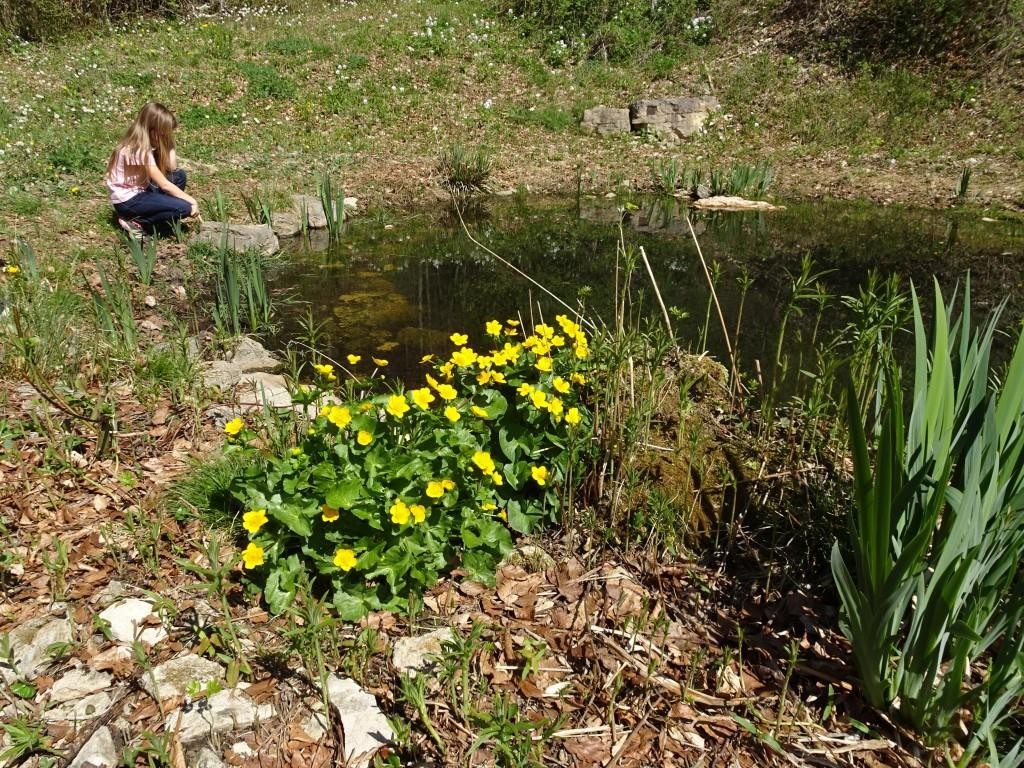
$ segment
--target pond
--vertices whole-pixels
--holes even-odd
[[[793,315],[785,345],[793,351],[850,321],[838,297],[855,294],[872,271],[899,275],[905,288],[911,281],[930,302],[932,274],[948,293],[971,271],[973,314],[981,317],[1006,297],[1005,327],[1018,323],[1024,313],[1024,222],[989,220],[976,212],[920,210],[844,202],[798,202],[774,212],[697,212],[674,200],[637,199],[624,211],[622,200],[601,198],[536,198],[519,196],[486,198],[463,216],[472,237],[568,304],[610,322],[614,305],[617,245],[621,235],[628,246],[643,246],[682,345],[726,359],[722,328],[711,306],[708,280],[685,217],[688,212],[745,373],[766,370],[774,358],[784,307],[805,256],[831,297],[820,313],[814,300],[806,302],[802,316]],[[386,373],[409,382],[421,380],[423,355],[450,352],[449,333],[468,332],[472,343],[484,348],[483,324],[490,319],[522,318],[527,323],[565,311],[554,299],[467,237],[458,216],[444,206],[391,218],[381,215],[353,219],[342,240],[330,246],[325,242],[295,240],[285,246],[287,260],[270,276],[271,288],[280,303],[281,326],[273,342],[279,349],[292,340],[309,340],[308,316],[319,326],[315,345],[337,362],[354,353],[364,358],[355,371],[368,374],[372,356],[390,361]],[[631,276],[634,298],[629,310],[637,317],[664,324],[642,261]]]

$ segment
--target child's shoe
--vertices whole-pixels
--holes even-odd
[[[117,219],[119,226],[127,232],[129,239],[142,241],[144,235],[144,231],[142,225],[138,221],[126,219],[119,217]]]

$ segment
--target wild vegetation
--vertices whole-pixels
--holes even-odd
[[[650,764],[1023,765],[1021,596],[1024,358],[1019,326],[996,313],[975,327],[967,280],[959,304],[937,293],[931,315],[905,281],[873,273],[858,292],[835,296],[813,257],[731,273],[701,248],[698,217],[683,216],[705,302],[691,316],[669,302],[646,250],[626,236],[626,222],[643,212],[632,188],[759,195],[799,188],[796,175],[851,164],[867,177],[896,164],[939,169],[943,201],[970,206],[996,197],[992,185],[1017,183],[1022,148],[1013,93],[1019,30],[991,24],[994,5],[931,0],[915,15],[906,4],[816,4],[820,17],[793,3],[773,4],[766,44],[748,45],[753,13],[728,2],[359,3],[319,8],[59,3],[0,4],[0,25],[11,34],[0,67],[0,173],[0,578],[2,762],[40,766],[68,765],[90,732],[60,722],[55,686],[71,669],[109,671],[117,692],[108,721],[127,724],[120,764],[181,767],[186,761],[172,712],[203,711],[225,687],[249,701],[275,703],[275,721],[241,729],[233,763],[327,766],[345,763],[348,734],[327,692],[340,673],[374,693],[395,732],[375,764],[624,766]],[[493,315],[481,335],[417,325],[434,346],[413,381],[388,378],[387,342],[326,357],[322,308],[312,308],[284,353],[291,407],[242,403],[205,385],[201,367],[235,348],[242,333],[270,338],[285,299],[268,288],[272,258],[187,242],[183,228],[162,241],[121,240],[96,187],[113,124],[151,95],[175,106],[206,218],[267,223],[304,190],[324,204],[329,252],[318,269],[356,263],[342,184],[380,204],[426,186],[461,203],[483,190],[525,185],[614,195],[619,229],[605,262],[594,257],[598,236],[585,231],[589,285],[537,280],[528,257],[467,239],[445,245],[463,277],[440,287],[450,299],[495,300],[508,286],[473,284],[474,263],[499,264],[535,292],[517,316]],[[598,139],[575,130],[582,108],[660,89],[714,91],[727,107],[683,153],[638,136]],[[158,664],[188,651],[218,663],[222,676],[161,701],[145,691]],[[14,628],[65,619],[69,637],[45,647],[33,672],[22,670]],[[101,608],[129,593],[154,607],[120,649]],[[415,677],[391,653],[401,641],[438,627],[444,635]],[[820,18],[843,30],[832,48],[789,48]],[[769,351],[748,367],[739,345],[755,323],[770,326]],[[769,282],[782,290],[770,322],[750,316],[748,301]],[[936,75],[899,55],[908,44],[949,65]],[[64,40],[34,41],[81,18],[95,25]],[[1014,342],[1007,364],[994,363],[997,332]],[[390,264],[363,265],[356,282],[378,282]],[[404,297],[366,289],[363,299],[385,306]],[[543,237],[536,258],[551,262],[559,241]],[[737,303],[723,309],[724,280],[736,281]],[[898,338],[909,328],[916,347],[905,361]],[[723,341],[721,364],[705,356],[712,337]],[[994,66],[991,77],[965,65],[971,55]],[[170,640],[150,645],[142,632],[160,627]]]

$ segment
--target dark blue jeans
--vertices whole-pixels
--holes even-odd
[[[191,213],[191,205],[186,201],[165,193],[154,184],[150,183],[146,190],[125,202],[113,205],[119,217],[136,221],[147,230],[152,230],[158,227],[186,217]],[[169,173],[167,179],[180,189],[184,190],[186,185],[186,173],[182,168]]]

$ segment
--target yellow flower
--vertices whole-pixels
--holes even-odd
[[[486,502],[481,505],[481,509],[484,511],[493,511],[497,509],[497,505],[491,502]]]
[[[451,479],[445,478],[440,481],[442,489],[446,491],[454,489],[457,485]]]
[[[339,518],[339,510],[324,503],[321,507],[322,516],[321,517],[324,522],[336,522]]]
[[[497,513],[497,517],[503,521],[507,522],[507,514],[506,510],[502,509]]]
[[[356,436],[356,442],[362,445],[368,445],[373,442],[373,435],[364,429],[360,429],[358,434]]]
[[[488,335],[496,337],[500,335],[502,328],[502,324],[497,320],[491,320],[486,323],[485,330]]]
[[[333,560],[334,565],[342,570],[347,572],[356,566],[357,562],[357,558],[354,551],[350,549],[338,549],[335,554]]]
[[[403,394],[390,396],[386,408],[387,412],[399,420],[411,409]]]
[[[257,509],[243,513],[243,528],[250,534],[255,534],[269,521],[265,509]]]
[[[468,341],[468,335],[459,333],[451,333],[450,340],[457,346],[464,346]]]
[[[450,385],[446,384],[441,384],[436,387],[438,394],[443,400],[448,401],[454,400],[457,395],[456,389]]]
[[[424,522],[426,517],[426,509],[424,505],[418,504],[414,504],[409,507],[409,510],[416,525]]]
[[[560,420],[564,409],[563,403],[559,398],[553,397],[549,399],[547,407],[552,416],[555,417],[556,421]]]
[[[496,471],[491,474],[491,479],[493,484],[497,486],[503,486],[503,480],[502,475]]]
[[[422,357],[420,361],[421,364],[425,364],[429,363],[434,360],[435,354],[427,354]]]
[[[537,340],[535,344],[532,345],[532,351],[537,355],[541,356],[549,354],[552,348],[550,343],[545,340]]]
[[[247,569],[251,569],[264,564],[264,549],[251,541],[242,553],[243,568]]]
[[[571,337],[576,336],[580,331],[579,326],[574,322],[570,320],[564,315],[556,315],[555,319],[565,334]]]
[[[522,346],[518,344],[514,345],[506,343],[502,349],[502,353],[507,362],[515,362],[521,354],[522,350]]]
[[[78,186],[72,186],[69,190],[71,194],[77,194],[80,190]]]
[[[565,413],[565,419],[568,424],[573,426],[578,425],[581,421],[581,416],[578,408],[572,407]]]
[[[439,366],[438,370],[447,380],[451,380],[454,367],[454,363],[449,361]]]
[[[531,466],[531,478],[540,486],[544,486],[548,480],[549,472],[545,466]]]
[[[334,381],[336,378],[334,371],[333,365],[329,364],[314,364],[313,367],[315,371],[329,381]]]
[[[403,525],[408,522],[410,515],[410,509],[404,502],[399,499],[394,502],[394,503],[389,510],[392,522],[398,525]]]
[[[494,370],[491,374],[491,379],[492,383],[496,383],[501,384],[506,383],[506,379],[503,373]]]
[[[225,433],[229,436],[235,436],[244,428],[244,422],[241,418],[237,417],[225,423],[224,428]]]
[[[411,391],[411,396],[416,406],[423,410],[427,410],[432,402],[436,399],[427,386],[422,388]]]
[[[562,394],[565,394],[569,392],[571,388],[570,384],[560,376],[555,376],[552,381],[552,383],[556,391]]]
[[[486,356],[482,355],[477,358],[476,362],[481,369],[486,369],[491,367],[493,363],[493,358]]]
[[[520,396],[524,397],[528,397],[532,395],[535,390],[533,386],[528,383],[524,382],[517,388],[517,392]]]
[[[546,407],[547,403],[547,395],[541,390],[535,390],[530,394],[530,398],[535,408],[541,409]]]
[[[534,367],[539,371],[544,372],[550,372],[552,369],[552,362],[551,358],[547,357],[541,357],[536,360]]]
[[[355,365],[359,363],[362,359],[361,355],[349,354],[347,356],[347,360],[350,365]]]
[[[487,411],[483,408],[479,406],[474,405],[470,407],[472,413],[479,418],[483,419],[487,419],[488,415]]]
[[[538,336],[544,339],[551,339],[554,334],[554,329],[546,324],[542,323],[535,326],[534,333]]]
[[[360,413],[365,413],[373,409],[374,407],[373,403],[369,401],[365,401],[359,405],[359,409]]]
[[[331,406],[326,412],[326,416],[329,422],[333,424],[339,429],[343,429],[351,422],[351,414],[348,408],[341,406]]]
[[[10,275],[17,275],[20,271],[20,267],[12,264],[5,267],[5,272]]]
[[[436,499],[441,498],[446,491],[445,485],[444,481],[433,480],[428,482],[426,490],[426,495],[431,498]]]
[[[294,457],[298,457],[303,455],[303,449],[297,446],[290,449],[290,454]]]
[[[510,326],[515,327],[519,326],[520,324],[519,320],[515,319],[506,319],[506,324]]]
[[[581,373],[575,372],[570,375],[570,380],[573,384],[582,385],[586,383],[586,377]]]
[[[555,335],[550,341],[551,347],[562,347],[565,345],[565,341],[564,337],[560,335]]]
[[[473,462],[480,470],[489,475],[495,473],[495,464],[489,452],[479,451],[473,455],[472,460]]]
[[[490,371],[481,371],[481,373],[477,375],[476,379],[478,384],[485,385],[489,383],[492,379],[493,373]]]
[[[375,365],[379,368],[383,368],[389,366],[389,360],[381,358],[371,357],[371,359]]]
[[[444,415],[450,422],[454,423],[460,420],[461,416],[457,409],[452,406],[447,406],[444,410]]]
[[[477,353],[472,348],[464,347],[452,354],[451,358],[451,362],[460,367],[470,366],[477,361],[478,357]]]
[[[579,359],[583,360],[589,358],[589,349],[585,346],[577,345],[575,348],[575,356]]]

